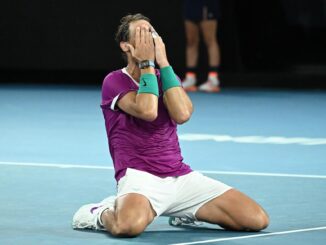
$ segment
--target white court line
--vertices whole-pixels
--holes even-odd
[[[272,136],[238,136],[224,135],[202,134],[180,134],[179,139],[183,141],[205,141],[228,142],[238,143],[253,144],[277,144],[281,145],[290,144],[294,144],[310,146],[319,145],[326,145],[326,138],[316,138],[294,137]]]
[[[192,242],[178,243],[174,243],[169,245],[186,245],[199,244],[203,244],[217,242],[224,241],[237,240],[253,238],[262,237],[273,236],[280,235],[284,235],[294,233],[306,232],[313,231],[324,230],[326,229],[326,226],[311,228],[292,230],[286,231],[274,232],[261,234],[242,236],[233,237],[223,238],[214,239],[199,241]]]
[[[65,164],[43,163],[39,163],[17,162],[8,162],[0,161],[0,166],[15,166],[34,167],[57,168],[71,168],[84,169],[107,170],[114,170],[113,166],[88,165],[72,164]],[[208,174],[227,175],[232,175],[255,176],[278,177],[302,178],[325,179],[326,179],[326,175],[313,175],[297,174],[275,173],[252,172],[225,171],[220,171],[200,170],[196,170],[199,172]]]
[[[45,163],[39,163],[21,162],[6,162],[0,161],[0,165],[18,166],[31,167],[39,167],[58,168],[70,168],[89,169],[97,169],[112,170],[114,169],[113,166],[107,166],[93,165],[89,165],[71,164],[63,164]]]
[[[247,172],[229,171],[218,171],[200,170],[196,170],[202,173],[211,174],[230,175],[236,175],[253,176],[257,176],[276,177],[283,177],[302,178],[309,178],[326,179],[326,175],[313,175],[299,174],[295,174],[277,173],[273,173],[255,172]]]

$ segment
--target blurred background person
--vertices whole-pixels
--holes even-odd
[[[182,84],[186,91],[196,91],[198,90],[208,92],[220,92],[220,83],[218,74],[220,62],[220,51],[217,39],[217,33],[218,21],[220,14],[219,0],[184,0],[184,4],[183,8],[185,32],[186,36],[186,70],[185,77]],[[198,87],[197,74],[200,37],[200,31],[207,49],[208,61],[208,71],[207,80]]]

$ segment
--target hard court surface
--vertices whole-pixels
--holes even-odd
[[[217,226],[205,224],[198,227],[175,228],[168,225],[166,217],[159,217],[140,237],[129,239],[117,239],[103,232],[77,231],[71,228],[72,215],[83,204],[97,202],[110,195],[115,193],[115,181],[113,177],[112,161],[109,156],[103,118],[100,108],[100,87],[22,85],[0,85],[0,244],[156,244],[297,244],[326,244],[326,92],[315,90],[296,90],[225,89],[218,94],[190,93],[195,109],[192,119],[178,129],[184,161],[195,169],[235,187],[252,197],[266,209],[270,216],[271,224],[265,231],[254,233],[225,231]]]

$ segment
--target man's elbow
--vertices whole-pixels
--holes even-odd
[[[156,119],[158,115],[157,111],[153,110],[146,110],[148,111],[144,111],[141,116],[142,119],[149,122],[153,122],[155,119],[156,121]]]
[[[174,118],[174,121],[178,124],[183,124],[189,120],[191,116],[192,113],[189,111],[185,111],[181,113],[177,113],[179,114]]]

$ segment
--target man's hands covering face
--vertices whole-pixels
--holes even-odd
[[[155,61],[160,67],[164,67],[169,65],[167,58],[166,52],[165,45],[162,39],[158,34],[153,27],[149,27],[144,25],[136,28],[134,40],[135,40],[135,48],[131,44],[127,44],[131,53],[132,57],[136,59],[139,62],[145,60],[150,60]]]
[[[157,63],[160,67],[161,68],[167,66],[169,66],[169,64],[167,60],[166,50],[165,45],[162,39],[158,34],[152,26],[152,35],[154,40],[155,46],[155,58]]]
[[[135,36],[135,47],[129,44],[127,44],[131,53],[132,57],[136,59],[137,61],[150,60],[154,61],[155,60],[155,56],[154,43],[151,32],[149,28],[145,26],[140,26],[142,27],[136,27]]]

